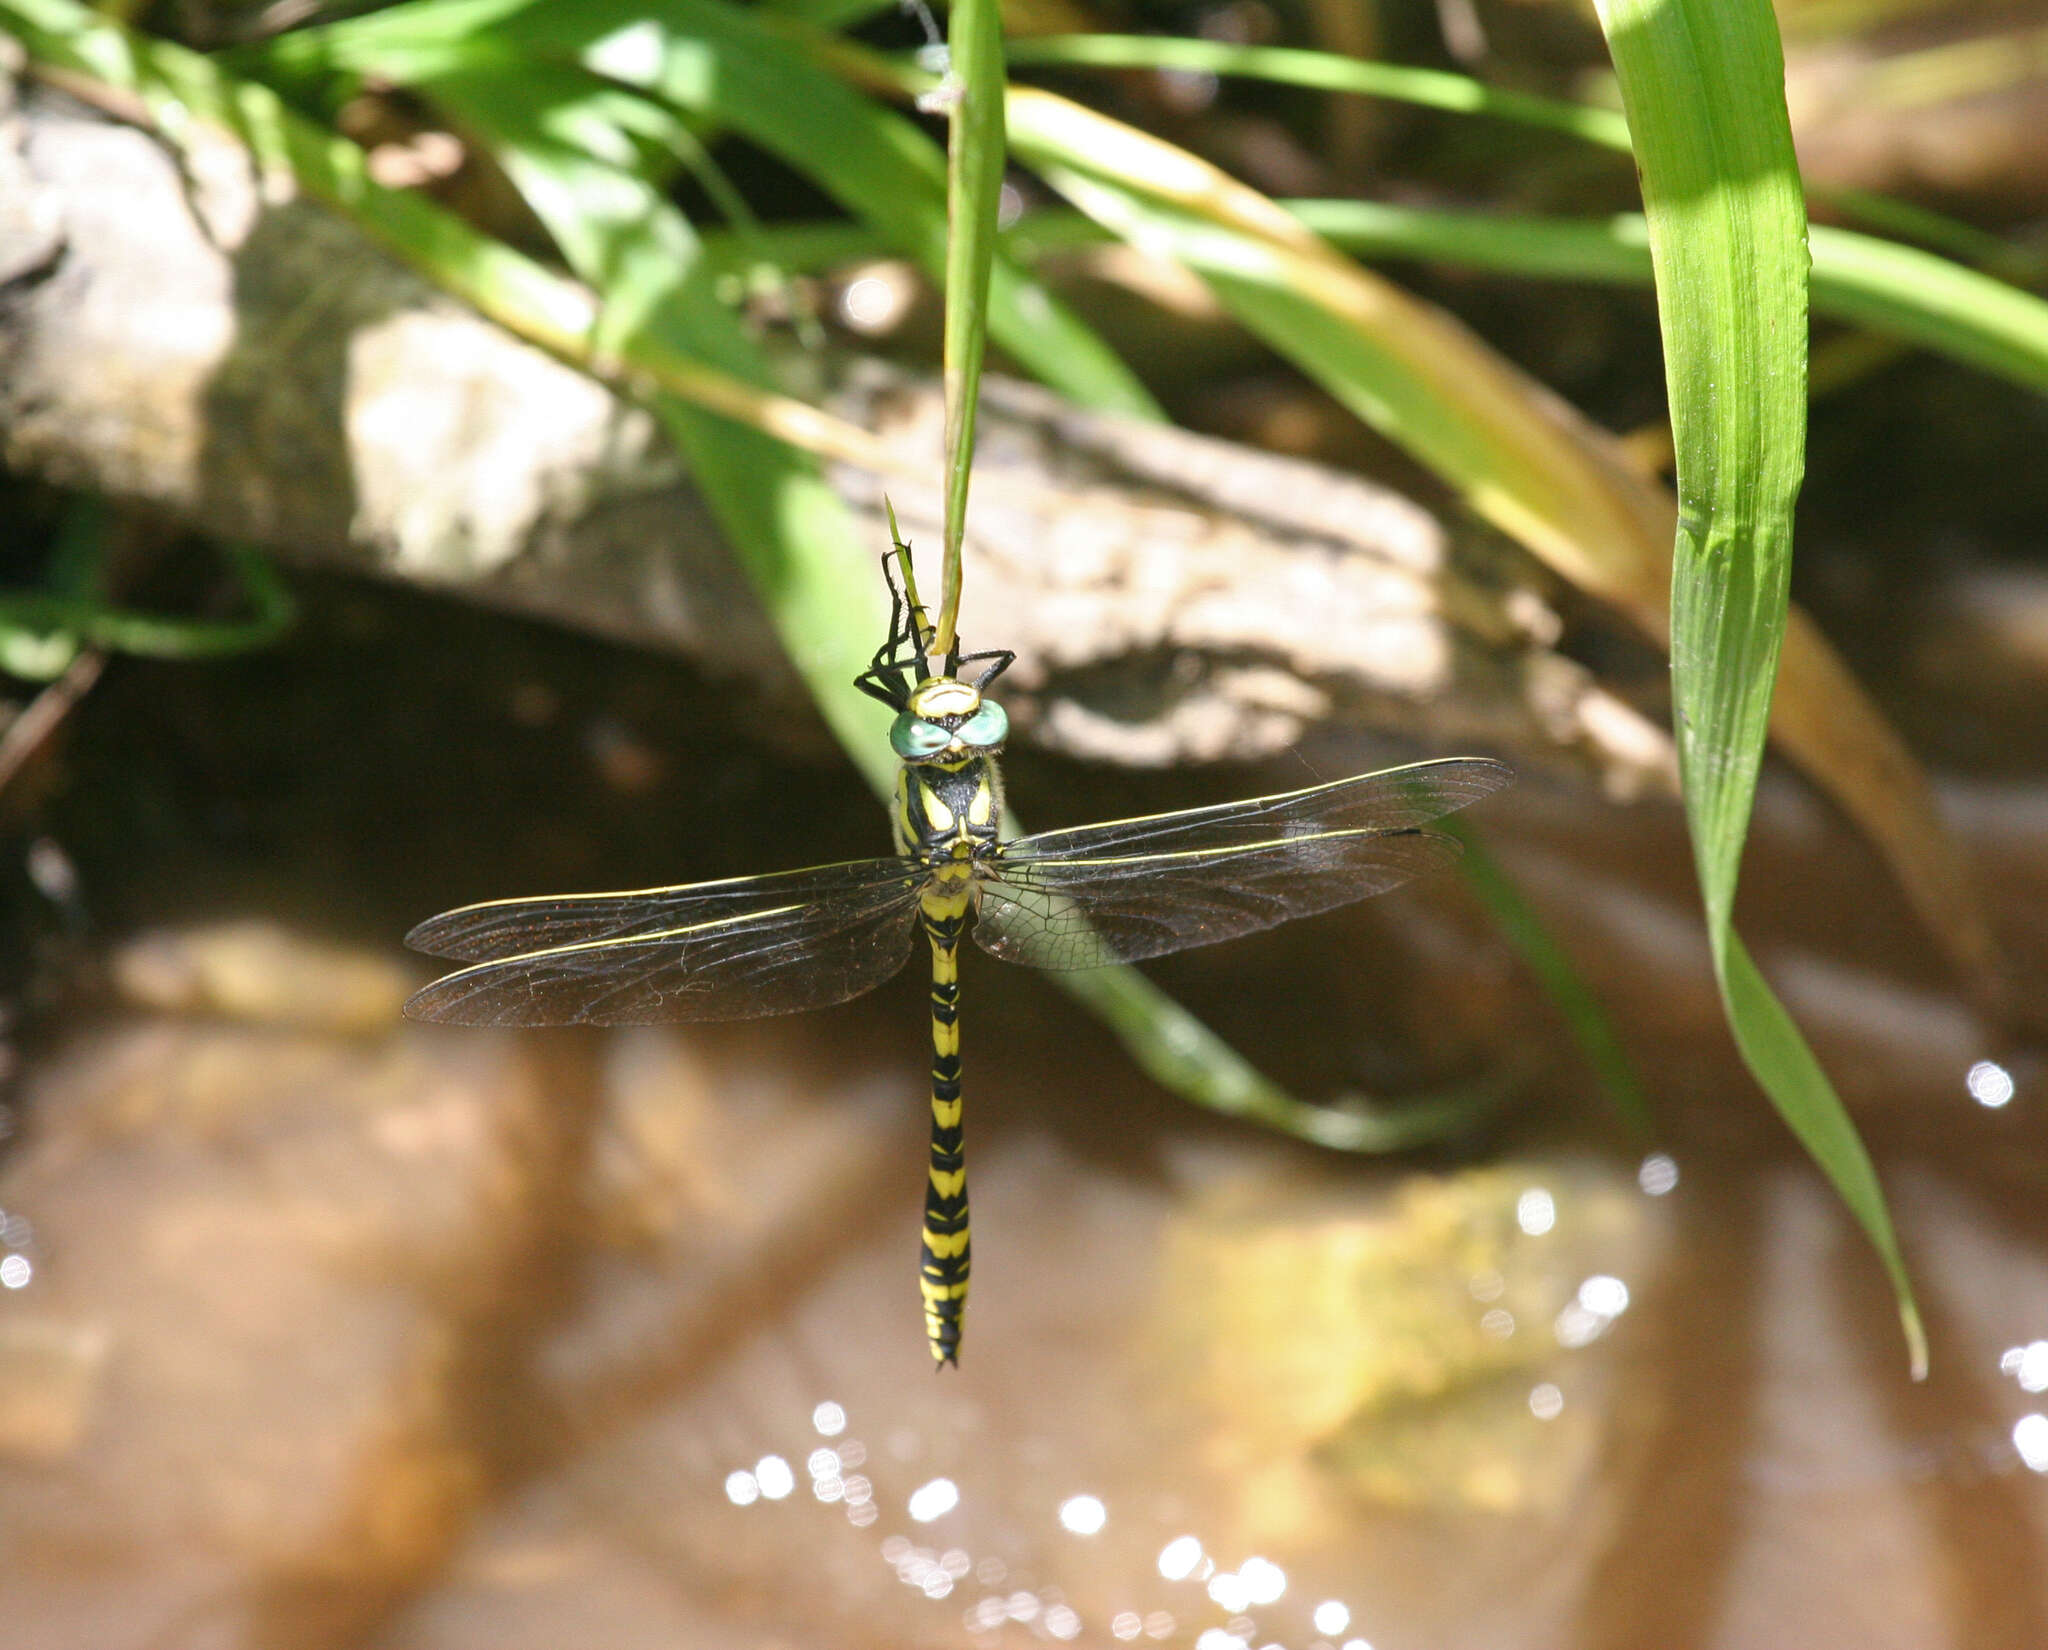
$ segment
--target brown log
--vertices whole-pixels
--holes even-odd
[[[40,87],[0,100],[0,460],[16,472],[138,503],[214,536],[265,544],[296,564],[394,578],[685,656],[785,703],[797,685],[700,495],[646,412],[441,295],[320,206],[267,193],[231,141],[198,137],[180,167],[152,136]],[[1017,648],[1011,701],[1022,737],[1080,756],[1141,765],[1271,755],[1316,732],[1372,728],[1432,749],[1472,746],[1592,773],[1617,795],[1672,786],[1669,738],[1553,649],[1560,627],[1542,576],[1520,553],[1364,478],[1208,437],[1082,412],[1033,387],[996,381],[986,387],[964,620],[977,643]],[[848,355],[803,362],[833,407],[938,472],[938,389]],[[939,495],[890,485],[907,534],[935,544]],[[831,479],[883,546],[877,480],[838,468]]]

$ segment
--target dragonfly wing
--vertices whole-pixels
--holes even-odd
[[[500,900],[462,907],[430,918],[413,928],[404,941],[413,950],[456,961],[483,962],[573,945],[656,936],[680,929],[818,901],[841,900],[897,886],[910,871],[900,858],[876,858],[779,873],[634,891]]]
[[[1454,758],[1408,765],[1272,796],[1041,833],[1004,844],[1000,858],[1005,864],[1095,858],[1099,856],[1262,845],[1275,839],[1341,830],[1395,831],[1413,829],[1477,801],[1512,783],[1513,773],[1505,764],[1483,758]]]
[[[923,873],[901,861],[880,863],[892,867],[887,879],[849,877],[835,890],[804,900],[655,929],[642,927],[637,913],[627,935],[555,945],[473,964],[425,987],[405,1005],[409,1017],[455,1024],[501,1026],[642,1024],[751,1018],[828,1006],[860,995],[893,976],[907,960]]]
[[[1353,828],[1213,848],[1007,864],[999,858],[981,887],[974,936],[982,948],[1001,958],[1051,970],[1075,970],[1139,960],[1230,939],[1382,893],[1455,860],[1461,849],[1453,839],[1425,831]]]

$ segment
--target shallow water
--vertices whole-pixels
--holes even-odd
[[[418,640],[379,598],[278,672],[233,666],[185,701],[138,669],[87,707],[76,785],[119,771],[128,810],[65,835],[115,943],[101,994],[74,996],[30,1052],[0,1196],[14,1268],[0,1297],[0,1646],[55,1650],[1156,1644],[1208,1650],[2038,1646],[2048,1637],[2048,1231],[2038,1069],[1957,1002],[1865,854],[1788,779],[1766,792],[1744,923],[1864,1122],[1892,1195],[1933,1337],[1934,1375],[1915,1387],[1876,1262],[1739,1071],[1718,1022],[1672,813],[1611,814],[1533,779],[1494,810],[1494,841],[1571,942],[1645,1067],[1663,1135],[1635,1143],[1606,1115],[1537,997],[1452,878],[1162,972],[1246,1052],[1306,1091],[1420,1089],[1514,1063],[1527,1074],[1507,1116],[1449,1149],[1392,1164],[1337,1158],[1202,1115],[1150,1088],[1102,1033],[1040,980],[969,957],[965,1025],[977,1268],[962,1368],[931,1372],[914,1290],[925,1042],[916,980],[818,1016],[679,1032],[494,1035],[399,1024],[402,919],[473,894],[733,870],[862,850],[881,826],[849,784],[733,742],[714,694],[508,627],[502,683],[426,713],[417,679],[378,687],[377,654]],[[1992,775],[1950,790],[2026,974],[2041,965],[2044,793]],[[2018,1085],[2004,1105],[1972,1098],[1967,1068],[1995,1057]]]

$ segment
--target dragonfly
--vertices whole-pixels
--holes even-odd
[[[1000,960],[1062,972],[1130,963],[1238,937],[1386,892],[1457,858],[1458,842],[1425,826],[1510,784],[1510,768],[1481,757],[1434,760],[1235,802],[1005,838],[1001,758],[1009,718],[987,689],[1015,660],[1009,650],[963,654],[956,643],[934,661],[934,629],[917,599],[909,552],[890,522],[902,584],[882,558],[892,604],[889,634],[855,684],[894,712],[893,855],[761,875],[633,891],[500,900],[462,907],[424,921],[406,936],[411,948],[465,965],[419,990],[404,1010],[415,1019],[473,1026],[606,1025],[734,1020],[813,1010],[859,997],[900,972],[921,930],[930,950],[930,1132],[919,1270],[926,1337],[936,1368],[957,1364],[972,1267],[961,1097],[959,950],[964,936]]]

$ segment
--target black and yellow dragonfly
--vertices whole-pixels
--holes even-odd
[[[1237,937],[1385,892],[1457,857],[1457,842],[1422,827],[1509,784],[1510,769],[1489,759],[1443,759],[1232,803],[1003,839],[999,757],[1008,733],[1007,715],[984,691],[1014,659],[1012,653],[948,654],[937,671],[926,652],[932,638],[899,541],[906,588],[891,575],[891,633],[856,685],[897,712],[889,737],[900,762],[893,801],[895,855],[766,875],[627,892],[495,901],[461,908],[423,922],[406,937],[412,948],[468,965],[417,992],[405,1012],[419,1019],[484,1027],[742,1020],[845,1002],[880,985],[902,969],[920,926],[931,949],[932,1117],[920,1274],[929,1346],[939,1366],[957,1361],[971,1263],[961,1118],[957,951],[964,932],[995,957],[1048,970],[1078,970],[1140,960]]]

